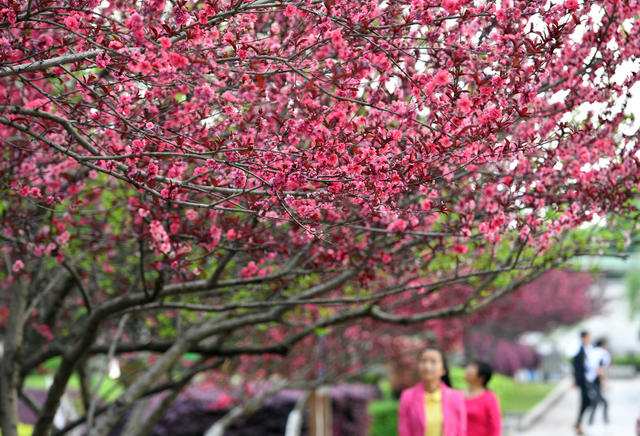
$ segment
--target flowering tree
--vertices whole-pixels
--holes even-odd
[[[596,253],[611,241],[599,232],[576,238],[571,230],[597,217],[634,211],[632,202],[640,176],[635,138],[624,135],[630,124],[626,109],[637,74],[626,74],[620,67],[634,65],[640,41],[635,28],[640,2],[612,0],[503,0],[499,7],[492,1],[451,0],[373,1],[326,0],[110,1],[11,0],[0,5],[1,242],[4,262],[1,304],[4,345],[0,396],[3,435],[16,435],[16,405],[25,377],[52,356],[62,358],[44,404],[38,407],[34,436],[48,435],[56,408],[74,371],[82,376],[88,355],[148,351],[157,356],[115,402],[99,409],[85,391],[89,434],[105,436],[136,399],[165,389],[177,391],[197,373],[220,364],[225,357],[288,352],[296,343],[331,326],[365,318],[392,324],[414,323],[476,311],[575,254]],[[472,286],[471,294],[449,306],[440,304],[444,286]],[[186,351],[198,352],[203,357],[177,380],[172,378],[174,365]]]
[[[480,358],[489,361],[498,371],[511,375],[522,366],[519,358],[519,352],[531,357],[536,356],[532,349],[518,343],[519,336],[528,332],[548,332],[555,328],[572,325],[598,312],[603,302],[601,296],[592,287],[594,282],[591,273],[554,269],[515,290],[511,295],[479,310],[470,315],[453,318],[432,320],[413,326],[411,330],[399,331],[397,327],[392,329],[389,335],[380,335],[376,340],[378,349],[383,349],[385,357],[390,360],[390,379],[395,393],[417,382],[417,353],[430,343],[439,345],[446,351],[463,351],[466,359]],[[439,300],[439,304],[446,307],[465,300],[473,290],[470,286],[457,286],[448,289]],[[360,359],[366,361],[370,355],[364,354]],[[368,331],[377,331],[382,329],[369,327]],[[402,332],[407,336],[399,336]]]

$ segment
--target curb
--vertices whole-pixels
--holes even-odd
[[[572,378],[566,378],[559,382],[557,386],[529,411],[521,417],[518,423],[518,430],[525,430],[532,426],[547,410],[563,397],[565,393],[569,391],[573,384]]]

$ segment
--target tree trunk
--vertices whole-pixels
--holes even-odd
[[[285,432],[285,436],[300,436],[303,424],[304,418],[304,410],[306,406],[311,395],[311,392],[305,392],[301,398],[297,402],[293,410],[289,414],[287,421]]]
[[[23,321],[28,293],[28,283],[25,278],[21,278],[15,292],[11,296],[9,317],[7,323],[3,359],[0,372],[0,415],[2,435],[7,436],[17,436],[18,416],[18,397],[19,379],[21,371],[23,334]]]

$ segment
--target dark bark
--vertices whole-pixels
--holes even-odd
[[[0,371],[0,420],[3,436],[17,436],[18,414],[18,403],[24,332],[23,327],[23,321],[29,289],[28,282],[24,277],[16,278],[18,285],[14,287],[15,292],[11,294],[10,311],[6,327],[3,359]]]

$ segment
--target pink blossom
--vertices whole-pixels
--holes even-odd
[[[185,215],[189,221],[193,222],[198,218],[198,214],[196,211],[192,209],[188,209],[187,211],[186,209]]]
[[[103,69],[107,67],[107,66],[111,60],[108,54],[107,54],[103,52],[97,55],[96,60],[96,64],[99,68]]]
[[[566,9],[572,12],[575,12],[578,8],[578,1],[576,0],[565,0],[564,5]]]
[[[142,61],[137,64],[135,68],[138,71],[144,74],[149,74],[153,72],[153,67],[151,63],[147,61]]]
[[[171,48],[172,44],[171,40],[167,37],[162,37],[158,39],[158,42],[160,42],[162,49],[167,50],[170,48]]]
[[[51,341],[55,338],[54,337],[51,330],[49,326],[45,324],[39,324],[36,329],[38,333],[44,337],[47,341]]]
[[[227,231],[227,239],[231,241],[235,240],[237,235],[236,229],[232,228]]]
[[[238,49],[236,52],[236,54],[240,60],[246,60],[248,56],[248,54],[247,50],[243,49]]]
[[[186,24],[189,19],[189,13],[187,9],[183,6],[175,6],[173,10],[174,16],[176,23],[179,26]]]
[[[406,229],[407,225],[406,221],[402,220],[403,219],[398,218],[388,225],[387,229],[391,231],[398,231],[402,232]]]
[[[12,25],[16,25],[17,19],[15,12],[11,9],[7,8],[3,8],[5,9],[0,10],[0,17],[4,16],[6,20],[7,21]]]
[[[462,255],[467,253],[468,251],[468,247],[464,245],[459,244],[455,244],[452,251],[456,254],[460,254]]]
[[[215,246],[219,242],[222,232],[220,228],[216,226],[211,226],[209,230],[210,236]]]
[[[445,86],[450,83],[451,77],[448,71],[444,70],[441,70],[437,72],[432,81],[435,86]]]
[[[148,165],[146,170],[148,177],[149,180],[153,179],[157,176],[159,172],[159,168],[157,164],[155,162],[151,161]]]
[[[22,260],[19,259],[15,261],[12,267],[12,270],[17,273],[18,272],[24,268],[24,264]]]
[[[193,172],[193,176],[196,177],[200,175],[208,172],[210,170],[205,166],[199,166],[201,167],[196,167]]]
[[[342,34],[340,29],[336,29],[329,34],[331,41],[334,46],[340,45],[343,41],[343,39]]]
[[[64,24],[67,28],[71,30],[76,31],[80,28],[80,25],[76,17],[72,15],[71,15],[69,16],[68,16],[63,20]]]
[[[457,107],[462,113],[466,114],[470,112],[472,107],[472,103],[470,99],[466,96],[462,96],[458,101],[457,103]]]
[[[177,53],[171,52],[173,53],[169,53],[169,60],[172,66],[173,66],[177,69],[185,68],[188,64],[188,59],[185,57]]]
[[[131,30],[134,31],[141,29],[143,26],[143,18],[137,13],[133,13],[125,22],[125,26]]]
[[[50,35],[44,34],[37,38],[37,40],[36,45],[39,50],[46,50],[52,46],[53,40]]]
[[[297,11],[297,9],[294,5],[290,4],[285,8],[285,10],[284,15],[288,17],[288,18],[292,18],[296,15]]]
[[[249,278],[261,275],[260,272],[261,272],[254,261],[250,261],[247,265],[246,267],[242,268],[241,274],[244,278],[249,279]]]
[[[32,187],[29,192],[29,195],[34,198],[40,198],[42,195],[40,188],[36,187]]]
[[[441,6],[450,14],[452,14],[458,11],[460,7],[458,0],[443,0]]]
[[[180,230],[180,223],[177,221],[170,223],[169,229],[170,233],[174,235],[178,233]]]
[[[223,35],[223,41],[228,44],[232,44],[232,43],[234,40],[235,39],[232,33],[228,32]]]
[[[64,231],[64,232],[57,236],[56,238],[56,242],[62,247],[66,247],[67,244],[71,237],[71,236],[68,231]]]
[[[153,220],[150,224],[150,232],[153,239],[157,242],[164,242],[169,240],[169,237],[164,228],[161,222],[157,220]]]

